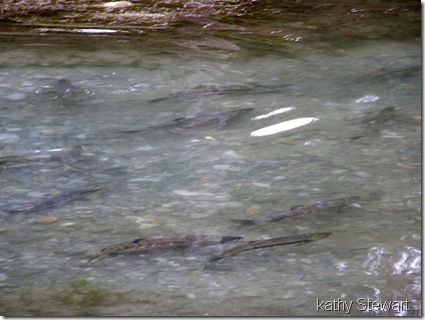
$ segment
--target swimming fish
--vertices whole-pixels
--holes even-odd
[[[238,236],[220,236],[198,235],[184,235],[182,236],[163,236],[139,237],[129,241],[122,242],[103,248],[97,256],[101,256],[132,252],[138,252],[166,248],[178,248],[187,247],[195,244],[198,246],[205,246],[217,244],[223,244],[242,240],[242,237]]]
[[[71,189],[52,196],[46,196],[41,199],[31,203],[21,208],[16,209],[12,209],[2,208],[1,210],[7,213],[12,214],[26,213],[39,211],[39,210],[59,205],[76,199],[81,197],[85,195],[102,189],[102,187],[98,184],[93,184],[82,187]]]
[[[221,128],[227,125],[232,121],[238,116],[246,114],[248,112],[253,110],[253,108],[242,108],[244,109],[239,109],[217,113],[205,115],[200,115],[192,117],[182,118],[178,118],[166,123],[156,125],[146,128],[148,129],[169,128],[176,128],[185,130],[189,129],[208,128]],[[126,134],[137,133],[146,130],[146,129],[136,129],[134,130],[129,130],[121,131],[121,133],[128,133]]]
[[[93,256],[86,264],[80,272],[86,268],[93,261],[103,257],[126,253],[132,253],[168,248],[186,248],[192,246],[205,246],[230,243],[242,240],[244,237],[236,236],[222,236],[200,235],[183,235],[181,236],[161,236],[139,237],[129,241],[120,242],[101,249],[99,253]]]
[[[318,233],[304,234],[292,236],[287,236],[274,238],[266,240],[261,240],[251,241],[245,244],[240,245],[227,250],[218,256],[212,257],[209,260],[210,262],[219,260],[226,257],[232,256],[241,252],[263,248],[267,248],[277,246],[287,245],[299,243],[306,243],[319,240],[327,237],[333,233],[324,232],[322,233]]]
[[[386,108],[385,108],[379,112],[376,116],[371,119],[369,124],[366,127],[363,133],[359,135],[351,137],[350,140],[354,140],[362,138],[372,134],[378,131],[384,124],[395,116],[395,108],[391,106]]]
[[[277,222],[287,217],[296,216],[301,216],[313,214],[326,213],[337,213],[341,212],[342,208],[346,206],[350,205],[361,198],[360,196],[352,196],[350,197],[340,198],[322,201],[309,205],[297,206],[291,207],[291,209],[286,211],[277,213],[269,216],[254,220],[242,219],[233,219],[232,221],[238,222],[242,225],[246,226],[271,222]]]

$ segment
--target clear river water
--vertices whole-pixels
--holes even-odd
[[[295,53],[239,47],[216,50],[209,55],[197,47],[185,55],[138,42],[115,41],[113,45],[76,41],[72,45],[47,42],[3,44],[0,54],[0,154],[1,166],[0,219],[0,315],[156,315],[235,316],[420,315],[421,305],[421,40],[366,40],[330,49],[310,47]],[[158,250],[106,257],[85,265],[93,255],[106,246],[140,237],[198,234],[207,235],[242,236],[246,241],[317,232],[331,232],[331,236],[314,242],[248,251],[210,263],[207,257],[234,244],[202,250],[198,248]],[[339,212],[286,218],[278,222],[241,227],[231,219],[257,219],[301,205],[348,196],[361,196],[359,201]],[[227,111],[242,108],[254,108],[224,127],[214,126],[196,129],[148,128],[174,119]],[[7,208],[21,208],[48,195],[95,183],[102,185],[101,191],[58,205],[31,212],[8,214]],[[90,167],[76,168],[65,164],[62,155],[74,146],[82,146],[81,159],[88,159]],[[387,107],[395,107],[394,115],[371,130],[375,117]],[[66,79],[65,89],[58,87],[59,79]],[[84,302],[93,299],[93,306]]]

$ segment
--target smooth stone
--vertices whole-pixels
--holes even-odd
[[[264,183],[256,182],[251,183],[255,186],[265,188],[269,188],[272,186],[268,183]]]
[[[221,165],[214,165],[213,168],[219,170],[238,171],[241,171],[239,170],[241,169],[234,166],[225,164]]]
[[[4,133],[0,134],[0,143],[8,144],[12,144],[18,142],[19,140],[19,136],[17,134],[9,133]]]
[[[260,295],[256,292],[252,291],[244,291],[240,293],[240,296],[245,297],[257,297]]]
[[[371,177],[369,176],[371,175],[366,172],[363,171],[359,171],[355,173],[356,176],[364,178]]]
[[[336,166],[344,166],[346,163],[347,162],[345,158],[341,157],[334,157],[332,161],[332,163]]]
[[[221,200],[224,201],[228,200],[229,196],[229,195],[221,193],[220,194],[207,192],[196,192],[182,189],[178,189],[173,191],[173,193],[181,196],[194,197],[200,197],[204,199],[206,198],[211,199]]]
[[[59,220],[59,218],[55,216],[44,216],[39,218],[35,221],[36,223],[45,224],[51,224]]]
[[[14,134],[0,134],[0,143],[8,144],[12,144],[18,142],[20,139],[18,135]]]
[[[299,260],[305,264],[308,264],[309,265],[313,263],[311,259],[307,258],[302,258]]]
[[[185,196],[196,196],[200,194],[199,192],[196,192],[180,189],[176,190],[174,190],[173,193],[178,195]]]
[[[257,205],[254,204],[252,205],[246,209],[246,213],[250,216],[257,214],[261,211],[261,207]]]
[[[39,132],[45,135],[52,135],[56,133],[56,131],[52,129],[41,129],[43,130],[39,130]]]
[[[242,208],[244,207],[243,203],[236,201],[230,201],[226,203],[226,206],[229,208]]]
[[[5,97],[9,100],[14,101],[24,100],[26,98],[26,94],[22,93],[15,93],[11,94]]]
[[[140,223],[138,227],[141,229],[147,229],[155,227],[159,227],[157,226],[161,224],[156,223]]]
[[[19,127],[13,128],[9,128],[11,127],[7,128],[7,131],[12,132],[21,132],[22,130],[23,129]]]
[[[331,174],[342,174],[348,171],[344,169],[333,169],[332,171],[331,169]]]
[[[67,227],[75,225],[75,223],[73,222],[63,222],[65,223],[61,223],[60,226],[63,227]]]
[[[221,165],[214,165],[213,167],[214,169],[223,170],[229,170],[231,167],[231,165],[227,164],[223,164]]]
[[[172,211],[169,207],[168,208],[166,203],[165,205],[164,205],[161,207],[159,207],[155,208],[156,213],[157,212],[164,213],[168,213]]]
[[[229,150],[225,152],[224,155],[230,157],[237,159],[239,159],[242,157],[236,153],[236,152],[232,150]]]
[[[282,299],[287,300],[295,298],[295,295],[292,293],[288,293],[284,294],[281,298]]]
[[[37,191],[30,191],[32,192],[28,192],[28,196],[34,198],[40,198],[44,196],[45,194],[45,193]]]

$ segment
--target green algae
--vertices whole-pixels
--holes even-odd
[[[85,279],[74,279],[64,283],[55,283],[39,285],[40,284],[28,284],[24,286],[16,293],[2,294],[0,298],[0,314],[7,316],[89,316],[98,315],[100,307],[112,305],[120,300],[121,294],[112,291],[102,287],[98,286],[92,281]]]

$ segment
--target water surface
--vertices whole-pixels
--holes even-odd
[[[364,41],[349,48],[307,50],[296,55],[253,50],[223,51],[228,60],[202,56],[185,58],[170,51],[142,46],[138,44],[86,50],[88,44],[54,51],[49,43],[45,46],[11,44],[5,47],[0,75],[0,156],[16,155],[32,158],[29,162],[5,164],[0,172],[2,183],[0,205],[5,208],[22,206],[43,196],[94,183],[105,186],[101,193],[39,212],[11,216],[2,214],[0,271],[1,303],[4,314],[29,315],[85,314],[72,304],[60,304],[53,294],[43,302],[38,298],[43,291],[63,292],[71,279],[89,279],[92,284],[120,294],[118,299],[89,311],[97,315],[201,315],[227,316],[344,315],[344,310],[326,312],[317,308],[317,301],[340,299],[355,302],[351,315],[418,315],[421,305],[421,158],[420,41]],[[330,237],[313,243],[250,251],[209,264],[205,261],[209,254],[170,250],[112,257],[97,261],[78,274],[91,255],[106,246],[140,236],[184,234],[239,235],[251,240],[314,232],[333,232]],[[292,207],[329,199],[356,195],[365,196],[356,208],[346,208],[340,214],[287,218],[280,222],[239,229],[232,219],[257,219]],[[168,130],[144,130],[131,135],[120,131],[146,128],[178,118],[233,110],[239,108],[255,108],[225,128],[175,132]],[[77,145],[83,145],[83,156],[98,160],[99,170],[76,170],[64,165],[60,153]],[[368,119],[391,105],[397,113],[375,133],[356,140],[349,139],[365,130]],[[358,310],[357,299],[380,301],[410,301],[409,311]],[[72,85],[72,95],[61,96],[56,87],[58,79],[68,79]],[[253,88],[242,92],[210,90],[218,86],[226,88],[233,85]],[[279,124],[283,127],[273,133],[251,134],[258,130]],[[60,220],[50,224],[36,222],[43,215],[55,216]],[[6,296],[21,297],[12,308]],[[26,294],[30,308],[21,299]],[[260,88],[278,88],[261,92]]]

